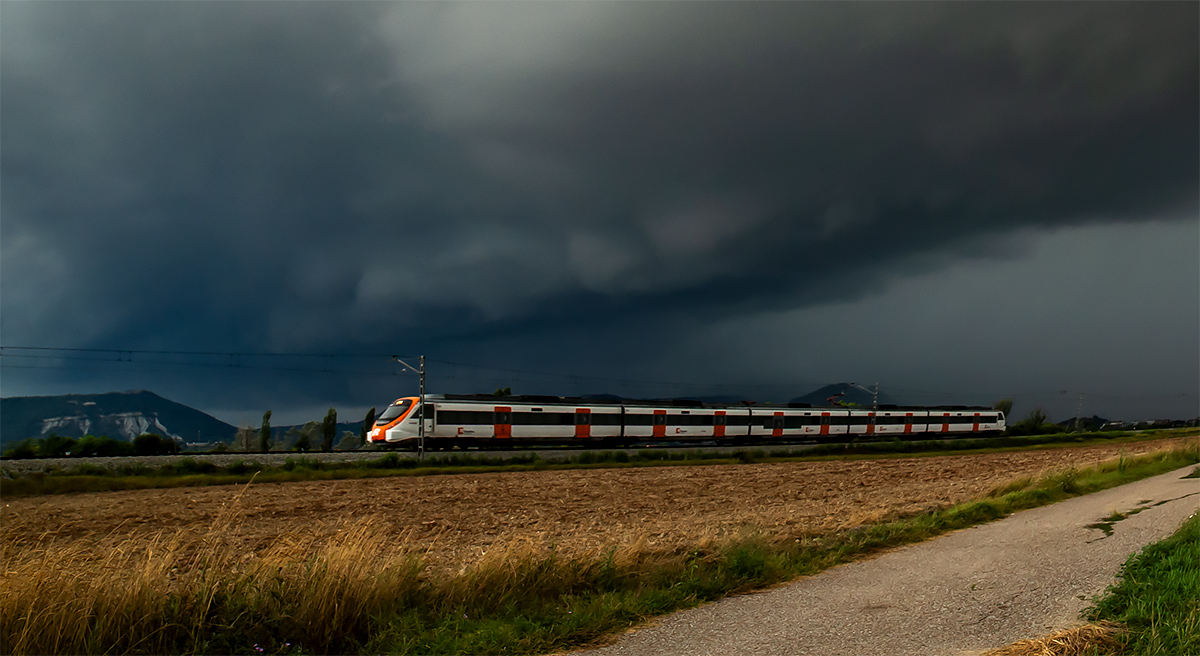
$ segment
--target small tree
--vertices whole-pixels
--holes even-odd
[[[1013,404],[1013,399],[1001,399],[992,405],[992,409],[1002,412],[1006,418],[1010,415]]]
[[[35,438],[28,438],[23,440],[4,452],[4,458],[20,459],[33,458],[38,455],[38,440]]]
[[[1061,432],[1061,428],[1053,424],[1047,423],[1047,414],[1040,408],[1035,408],[1026,417],[1009,428],[1009,434],[1014,435],[1035,435],[1058,432]]]
[[[493,395],[497,397],[504,397],[511,396],[511,387],[507,386],[502,388],[498,388],[494,391]]]
[[[39,454],[43,456],[52,457],[62,457],[71,455],[77,446],[77,441],[73,438],[62,436],[56,434],[52,434],[40,442]]]
[[[341,436],[334,448],[337,451],[351,451],[360,449],[360,436],[352,431],[342,431]]]
[[[367,442],[368,434],[375,421],[376,407],[371,407],[368,411],[364,419],[360,435],[359,447],[365,446]]]
[[[81,438],[73,454],[82,457],[109,457],[135,455],[134,447],[132,443],[112,438],[106,435],[96,436],[89,434]]]
[[[271,445],[270,434],[271,429],[270,424],[270,419],[272,414],[272,410],[266,410],[263,416],[261,427],[259,433],[259,450],[265,453],[269,450]]]
[[[134,438],[132,442],[133,451],[138,455],[167,455],[176,453],[178,449],[176,443],[172,438],[150,433],[143,433]]]
[[[232,450],[240,452],[247,452],[251,451],[255,448],[257,440],[257,431],[251,427],[247,426],[243,426],[238,429],[234,442]]]
[[[310,421],[299,429],[299,435],[293,447],[294,451],[306,452],[312,449],[318,431],[320,430],[321,426],[318,422]]]
[[[1032,410],[1023,422],[1035,429],[1041,429],[1047,420],[1047,416],[1043,409],[1039,407]]]
[[[322,446],[322,450],[327,452],[331,450],[333,445],[336,432],[337,416],[336,410],[331,407],[328,411],[322,423],[322,431],[323,437]]]
[[[275,444],[274,449],[284,451],[291,450],[295,450],[300,441],[301,431],[301,427],[292,427],[287,430]]]

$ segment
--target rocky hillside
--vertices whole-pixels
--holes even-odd
[[[147,432],[179,438],[187,442],[204,441],[230,441],[236,433],[236,428],[194,408],[168,400],[148,391],[139,391],[53,396],[11,397],[0,399],[0,444],[11,444],[26,438],[41,438],[53,433],[68,437],[78,437],[88,434],[126,440]]]

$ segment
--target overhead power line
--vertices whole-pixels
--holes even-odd
[[[266,351],[231,351],[167,350],[58,347],[32,346],[0,346],[0,355],[6,355],[4,351],[86,352],[93,353],[180,355],[220,356],[289,357],[308,357],[377,358],[390,359],[392,354],[362,353],[322,353],[300,352]]]
[[[315,353],[307,352],[126,349],[32,346],[0,346],[0,367],[7,369],[44,369],[128,371],[132,369],[149,368],[162,372],[197,367],[211,370],[236,369],[298,373],[316,373],[355,376],[394,377],[400,374],[392,361],[393,355],[380,353]],[[716,392],[723,390],[792,390],[819,387],[829,383],[813,381],[793,381],[774,383],[729,383],[647,379],[541,371],[427,358],[427,362],[447,366],[431,369],[430,375],[433,380],[475,380],[452,368],[497,373],[531,380],[546,379],[578,384],[586,383]],[[1110,394],[1080,390],[1013,391],[1001,393],[990,391],[977,392],[920,390],[883,384],[882,393],[937,396],[946,399],[976,398],[990,396],[1000,398],[1073,397],[1083,391],[1087,396],[1112,400],[1137,400],[1199,397],[1196,392],[1177,392],[1132,395]],[[363,368],[364,361],[376,361],[380,367],[374,371]],[[336,360],[341,361],[348,366],[329,366]],[[278,362],[282,359],[293,359],[292,363]],[[267,362],[255,362],[256,358],[266,358]],[[80,366],[84,363],[93,363],[100,366]],[[405,354],[404,359],[417,357]],[[326,360],[320,364],[311,360]]]

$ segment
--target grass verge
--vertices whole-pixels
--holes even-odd
[[[1172,536],[1147,546],[1127,560],[1118,575],[1118,582],[1097,598],[1084,614],[1089,623],[1034,639],[1022,640],[1002,648],[988,651],[984,656],[1059,656],[1109,654],[1127,656],[1200,654],[1200,514],[1193,514]]]
[[[239,553],[222,539],[237,516],[236,503],[217,521],[200,547],[189,550],[168,535],[149,544],[117,542],[102,549],[71,549],[48,544],[4,549],[0,593],[0,649],[5,653],[542,653],[588,644],[652,616],[809,574],[883,550],[1002,517],[1010,513],[1129,482],[1198,462],[1195,441],[1175,449],[1106,463],[1095,468],[1015,481],[975,501],[928,513],[826,535],[746,535],[680,550],[656,551],[633,544],[567,558],[542,545],[524,544],[490,551],[483,559],[456,572],[433,571],[417,552],[368,522],[348,526],[322,545],[300,533],[282,540],[260,554]]]
[[[0,495],[13,497],[124,490],[245,484],[252,480],[258,483],[272,483],[382,477],[566,469],[749,463],[863,458],[932,456],[966,452],[978,453],[1133,442],[1191,435],[1195,429],[1177,429],[1137,433],[1080,433],[1019,437],[965,438],[925,441],[894,440],[853,444],[829,444],[773,450],[746,448],[729,453],[686,449],[646,449],[631,451],[566,451],[560,456],[544,458],[534,452],[496,456],[456,453],[435,456],[422,460],[390,453],[368,461],[344,462],[324,462],[312,457],[289,457],[282,466],[269,466],[248,458],[223,466],[189,456],[156,468],[140,464],[105,467],[88,463],[20,474],[5,468],[0,476]]]
[[[1087,612],[1087,620],[1115,623],[1128,630],[1120,636],[1120,654],[1200,654],[1200,514],[1193,514],[1172,537],[1148,546],[1127,560],[1118,576],[1119,582],[1107,590]]]

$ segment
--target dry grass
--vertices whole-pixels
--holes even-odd
[[[366,637],[369,620],[383,601],[402,600],[418,592],[422,565],[419,557],[392,542],[368,520],[343,527],[334,537],[319,543],[312,534],[297,533],[280,540],[260,556],[239,552],[224,538],[238,511],[234,502],[208,532],[199,546],[186,547],[180,534],[159,534],[152,539],[109,539],[88,547],[37,544],[4,548],[0,596],[0,649],[5,653],[38,654],[63,653],[168,653],[182,651],[221,652],[262,641],[264,649],[281,652],[292,645],[270,644],[273,635],[296,635],[298,648],[320,651],[339,651]]]
[[[799,462],[702,467],[697,466],[504,473],[269,484],[256,481],[240,504],[245,518],[226,536],[240,551],[260,553],[303,527],[331,536],[337,528],[370,516],[395,536],[406,536],[429,553],[430,567],[456,569],[503,544],[524,541],[554,545],[558,554],[578,554],[644,538],[652,549],[690,548],[706,534],[725,536],[751,526],[767,534],[818,534],[934,510],[971,500],[1019,476],[1037,477],[1044,471],[1068,467],[1087,467],[1118,456],[1122,448],[1130,456],[1179,442],[1178,440],[1013,453],[859,461]],[[7,498],[0,505],[0,541],[11,544],[54,541],[59,544],[90,543],[107,534],[152,536],[158,531],[185,530],[192,542],[208,533],[237,487],[217,487]]]
[[[1002,648],[986,652],[983,656],[1087,656],[1119,654],[1122,644],[1120,637],[1128,632],[1121,625],[1109,622],[1101,622],[1097,624],[1088,624],[1064,630],[1036,639],[1023,640]]]

